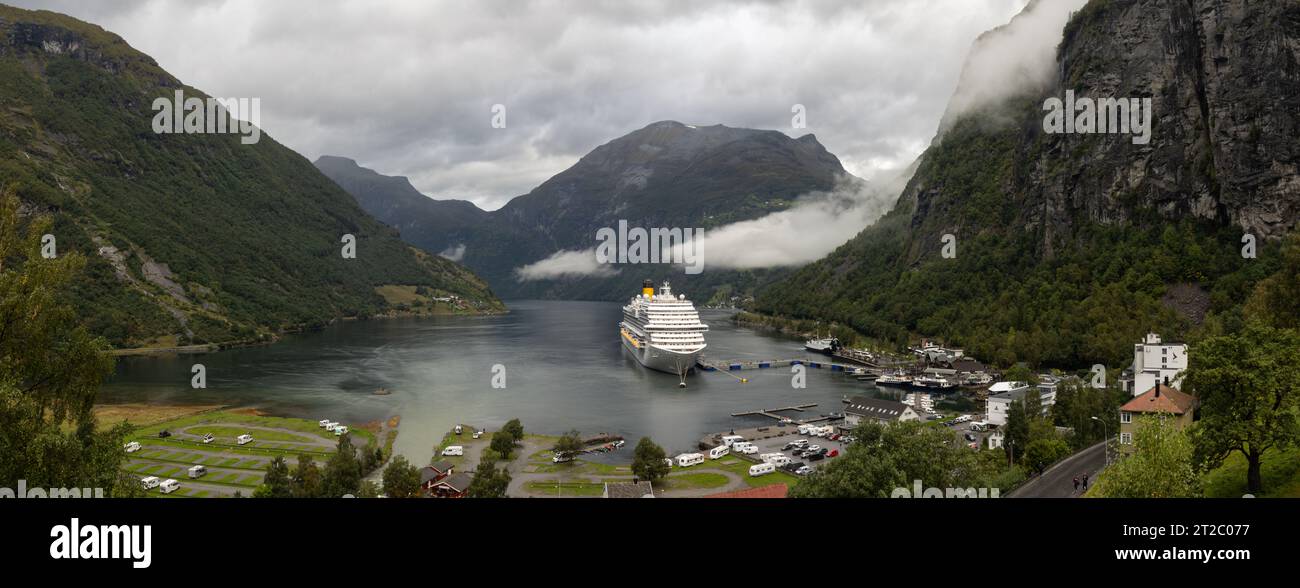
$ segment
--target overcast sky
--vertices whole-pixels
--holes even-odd
[[[464,198],[493,209],[564,169],[598,145],[657,120],[775,129],[797,136],[811,131],[854,173],[869,180],[910,163],[932,138],[972,41],[984,31],[1007,22],[1027,0],[912,0],[637,2],[628,0],[468,2],[320,0],[5,0],[17,5],[65,12],[114,31],[186,83],[219,97],[261,97],[264,131],[312,160],[323,154],[349,156],[384,174],[409,176],[418,189],[437,198]],[[807,107],[807,129],[791,129],[791,107],[797,103]],[[506,105],[506,129],[492,129],[490,107],[498,103]]]

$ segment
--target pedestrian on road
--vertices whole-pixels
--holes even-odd
[[[1088,481],[1089,477],[1087,473],[1086,473],[1084,474],[1083,475],[1083,487],[1084,491],[1087,491],[1088,487]]]
[[[1073,477],[1073,481],[1074,491],[1078,491],[1080,483],[1080,480],[1078,476]]]

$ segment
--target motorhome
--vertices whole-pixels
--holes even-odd
[[[757,446],[748,442],[738,442],[730,448],[740,454],[756,454],[758,450]]]
[[[179,489],[180,485],[178,481],[174,479],[168,479],[163,481],[160,485],[160,491],[164,494],[169,494]]]
[[[752,477],[756,477],[775,472],[776,466],[771,463],[763,463],[750,466],[749,469],[749,475]]]
[[[328,419],[323,419],[319,421],[318,420],[319,426],[323,428],[328,426],[332,421]]]
[[[249,434],[244,434],[239,436],[238,436],[236,440],[238,445],[244,445],[249,443],[253,441],[253,437]]]
[[[141,450],[141,445],[137,442],[133,441],[126,444],[124,448],[127,453],[131,453]]]
[[[724,446],[731,447],[738,442],[744,442],[745,440],[744,436],[734,435],[728,435],[721,438],[722,443]]]
[[[339,425],[334,429],[334,433],[336,436],[340,436],[344,434],[347,434],[349,430],[347,426]]]
[[[146,491],[155,488],[159,486],[160,482],[159,478],[154,476],[150,476],[141,479],[141,483],[143,487]]]
[[[982,421],[973,421],[971,424],[970,429],[974,431],[985,431],[988,427],[988,422],[980,420]]]
[[[799,435],[808,435],[810,434],[809,430],[813,427],[811,425],[801,424],[797,429]]]
[[[697,453],[688,453],[677,456],[677,465],[680,467],[688,467],[699,464],[704,462],[704,455]]]
[[[972,416],[967,414],[961,415],[955,418],[954,421],[956,423],[963,423],[968,422],[972,420]]]
[[[784,453],[776,452],[774,453],[766,453],[759,456],[759,459],[765,462],[771,462],[778,457],[784,457]]]
[[[455,445],[445,447],[441,453],[442,456],[464,456],[464,451],[463,446]]]
[[[723,446],[718,446],[710,449],[709,454],[709,459],[716,460],[722,458],[730,453],[730,448]]]
[[[202,465],[195,465],[188,469],[188,476],[192,479],[201,477],[207,473],[206,467]]]
[[[779,454],[768,460],[763,460],[777,467],[781,467],[790,464],[792,461],[790,457],[783,454]]]

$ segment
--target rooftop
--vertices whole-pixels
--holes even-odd
[[[651,482],[647,481],[641,481],[637,482],[605,482],[605,496],[608,498],[641,498],[654,496],[654,490]]]
[[[893,401],[873,398],[865,396],[857,396],[852,398],[843,411],[848,414],[893,420],[900,418],[909,407],[905,404]]]
[[[1120,408],[1121,412],[1140,413],[1163,413],[1177,415],[1182,415],[1194,409],[1196,402],[1196,398],[1167,385],[1157,384],[1146,392],[1134,398]]]
[[[788,493],[788,486],[785,484],[774,484],[772,485],[749,489],[709,495],[704,496],[703,498],[752,498],[767,499],[786,498]]]

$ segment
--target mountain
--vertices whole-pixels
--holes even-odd
[[[399,230],[405,240],[428,250],[463,255],[463,262],[486,279],[502,296],[622,299],[637,291],[642,278],[673,279],[680,289],[701,300],[754,289],[789,270],[708,271],[693,276],[668,266],[621,267],[616,275],[563,276],[522,281],[516,270],[561,252],[589,250],[595,246],[597,229],[618,227],[621,219],[633,227],[715,228],[788,209],[801,196],[857,182],[811,133],[796,139],[776,131],[690,125],[663,120],[597,147],[575,164],[496,211],[482,211],[468,202],[431,200],[420,195],[405,178],[384,176],[341,157],[321,157],[315,165],[354,196],[364,209]]]
[[[1254,284],[1278,268],[1278,241],[1296,229],[1300,200],[1296,137],[1300,131],[1300,3],[1230,0],[1093,0],[1068,18],[1045,76],[1030,75],[988,100],[971,102],[960,90],[935,142],[926,152],[893,211],[836,252],[760,293],[754,309],[783,320],[836,322],[862,334],[899,343],[918,335],[941,338],[1002,365],[1017,361],[1076,368],[1096,362],[1122,368],[1134,342],[1151,329],[1175,338],[1235,328]],[[1150,99],[1152,119],[1148,144],[1124,134],[1048,133],[1049,98],[1063,99],[1076,97]],[[978,40],[972,54],[987,50],[1011,32],[1003,31]],[[1249,234],[1260,244],[1256,259],[1242,258],[1243,236]],[[1025,12],[1042,11],[1047,2],[1031,2]],[[942,255],[947,244],[956,245],[953,259]]]
[[[88,325],[119,348],[265,340],[283,331],[323,325],[339,318],[411,312],[496,312],[504,309],[485,283],[461,266],[402,243],[396,231],[368,216],[351,197],[303,158],[262,133],[257,143],[245,144],[246,134],[156,133],[154,99],[183,95],[204,100],[209,96],[180,82],[116,35],[64,15],[0,6],[0,186],[16,192],[25,212],[51,215],[59,255],[78,251],[88,259],[85,278],[69,296]],[[344,259],[342,238],[356,237],[356,259]]]

